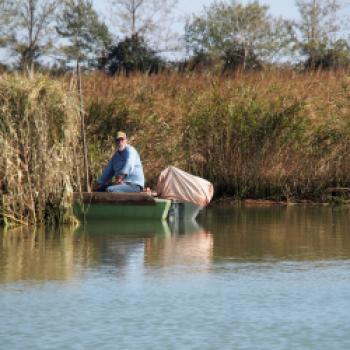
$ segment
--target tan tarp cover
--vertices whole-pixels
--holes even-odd
[[[203,207],[208,205],[213,196],[213,185],[208,181],[199,177],[190,174],[175,167],[171,166],[162,171],[158,179],[157,188],[157,193],[160,198],[190,202]]]

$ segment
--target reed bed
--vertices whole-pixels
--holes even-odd
[[[153,186],[161,170],[171,164],[209,179],[215,184],[217,196],[227,195],[239,198],[267,198],[292,201],[301,199],[324,200],[324,190],[331,186],[350,186],[350,79],[345,72],[317,72],[300,74],[289,71],[271,71],[254,73],[237,73],[232,76],[217,76],[209,74],[191,75],[172,73],[152,76],[140,75],[112,78],[99,74],[85,76],[84,83],[92,178],[98,176],[101,168],[113,153],[113,134],[119,129],[126,129],[131,136],[131,141],[140,151],[149,185]]]
[[[85,111],[91,182],[100,174],[102,168],[114,152],[114,134],[121,129],[126,130],[132,143],[140,152],[143,162],[148,186],[154,187],[160,171],[171,164],[208,179],[214,183],[217,196],[232,196],[236,198],[266,198],[293,201],[304,199],[325,200],[324,192],[327,187],[350,187],[350,79],[345,72],[320,72],[300,74],[289,71],[271,71],[254,73],[237,73],[232,76],[220,76],[209,74],[189,74],[167,73],[152,76],[144,75],[109,77],[99,73],[91,73],[83,76],[84,105]],[[38,224],[65,221],[68,217],[71,190],[81,190],[83,167],[79,128],[79,104],[69,77],[55,79],[40,75],[29,77],[3,74],[0,78],[0,223]]]
[[[0,223],[33,224],[60,222],[68,219],[67,213],[69,206],[68,196],[73,188],[80,188],[81,168],[81,159],[79,147],[79,112],[76,98],[64,83],[52,80],[44,76],[25,77],[18,75],[0,75],[0,82],[0,219]]]

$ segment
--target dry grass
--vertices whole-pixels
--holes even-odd
[[[27,78],[18,75],[1,75],[0,80],[0,146],[1,150],[0,163],[0,193],[1,197],[0,208],[1,212],[0,220],[5,223],[9,222],[23,224],[36,224],[47,222],[64,220],[64,212],[63,208],[67,207],[65,200],[71,186],[79,187],[81,157],[78,148],[78,113],[77,104],[74,94],[70,93],[65,85],[42,76]]]
[[[84,97],[91,169],[91,180],[99,175],[102,167],[114,152],[113,136],[117,130],[124,129],[129,133],[132,142],[141,153],[148,185],[154,185],[161,170],[169,165],[174,165],[209,179],[214,183],[218,195],[232,195],[238,198],[269,198],[295,200],[307,198],[320,199],[325,188],[329,186],[350,186],[350,78],[343,72],[322,72],[299,74],[288,71],[273,71],[257,73],[238,73],[233,76],[166,74],[150,76],[144,75],[111,78],[97,73],[86,75],[83,81]],[[30,224],[62,220],[65,195],[70,186],[79,191],[82,172],[82,158],[79,143],[79,117],[77,100],[70,88],[70,82],[64,79],[54,80],[40,75],[29,79],[22,76],[2,75],[0,79],[0,164],[1,220]]]
[[[137,75],[128,78],[124,77],[109,78],[98,73],[85,77],[84,86],[86,94],[90,148],[93,175],[97,176],[102,164],[109,158],[113,151],[112,134],[119,129],[126,129],[132,136],[132,141],[140,151],[144,162],[147,181],[152,185],[163,168],[171,164],[178,166],[208,178],[215,184],[219,194],[232,194],[240,198],[246,197],[291,199],[320,197],[326,186],[350,186],[350,180],[350,80],[344,72],[320,72],[299,74],[288,71],[274,71],[257,73],[240,73],[230,77],[207,75],[193,75],[167,74],[151,76]]]

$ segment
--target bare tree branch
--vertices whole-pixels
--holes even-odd
[[[54,32],[53,28],[54,20],[54,16],[59,3],[59,0],[3,0],[6,11],[12,15],[7,21],[8,27],[8,34],[4,44],[13,54],[19,57],[19,65],[22,69],[27,68],[32,69],[35,61],[50,48]]]
[[[156,50],[165,43],[169,43],[171,36],[174,36],[169,29],[170,27],[170,22],[173,17],[173,11],[177,3],[177,0],[111,0],[112,7],[113,19],[111,22],[113,26],[126,37],[131,37],[135,35],[141,36]]]

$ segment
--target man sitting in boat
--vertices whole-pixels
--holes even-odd
[[[117,147],[116,151],[104,170],[101,177],[97,180],[93,190],[100,192],[139,192],[143,191],[144,183],[144,176],[142,164],[138,153],[135,148],[128,144],[127,136],[125,132],[119,131],[115,139]],[[115,178],[115,183],[109,183],[114,176]]]

